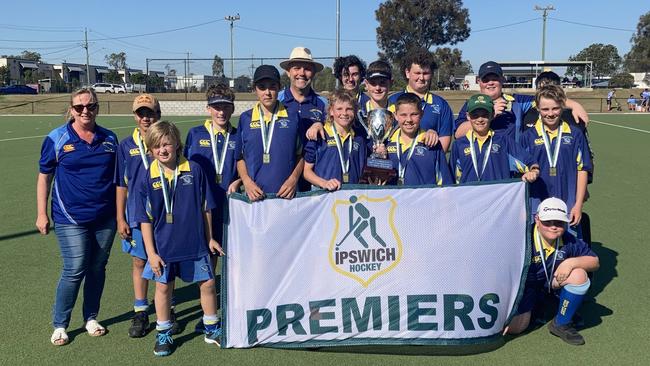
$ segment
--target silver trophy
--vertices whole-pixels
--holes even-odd
[[[392,114],[386,109],[374,109],[368,113],[366,124],[369,136],[373,142],[373,146],[376,147],[383,143],[390,135],[394,130],[394,124]],[[391,161],[383,154],[373,152],[368,159],[360,181],[367,184],[370,180],[377,181],[387,181],[393,178],[396,174]]]

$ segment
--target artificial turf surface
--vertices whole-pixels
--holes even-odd
[[[177,364],[292,365],[318,364],[339,365],[420,364],[424,363],[489,365],[500,364],[588,364],[645,365],[650,358],[649,339],[650,320],[647,309],[650,302],[650,250],[646,249],[649,224],[648,208],[650,204],[647,193],[650,180],[650,114],[594,114],[589,129],[593,148],[596,154],[594,183],[589,186],[591,197],[584,207],[591,217],[593,248],[600,256],[601,268],[596,274],[590,293],[593,297],[585,302],[581,310],[586,326],[581,332],[588,343],[583,347],[573,347],[550,335],[545,326],[518,337],[508,337],[489,348],[459,348],[390,346],[308,350],[285,350],[262,348],[235,350],[211,347],[192,331],[201,314],[196,286],[177,282],[177,313],[185,331],[175,338],[177,349],[173,355],[156,362]],[[0,159],[3,177],[0,186],[0,365],[27,364],[143,364],[153,361],[155,331],[140,339],[128,339],[132,303],[131,258],[122,253],[120,243],[116,239],[107,269],[107,279],[99,320],[110,332],[102,338],[90,338],[84,331],[81,316],[81,298],[75,307],[69,332],[72,341],[65,348],[50,345],[52,303],[61,265],[58,247],[53,233],[47,236],[37,234],[34,225],[36,215],[35,186],[42,136],[64,121],[60,116],[41,117],[3,116],[0,120]],[[128,136],[133,128],[133,117],[99,116],[98,123],[115,131],[121,139]],[[165,119],[176,121],[183,134],[191,127],[202,123],[202,117],[173,117]],[[601,122],[638,129],[634,130],[607,125]]]

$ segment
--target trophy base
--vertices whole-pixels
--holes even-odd
[[[369,184],[370,180],[375,181],[389,182],[397,175],[391,161],[387,159],[374,158],[370,157],[367,161],[366,167],[364,169],[361,177],[359,181],[362,184]]]

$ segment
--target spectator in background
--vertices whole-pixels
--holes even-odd
[[[610,111],[612,110],[612,99],[616,97],[616,93],[614,89],[612,89],[608,92],[606,102],[607,106],[607,110]]]
[[[631,94],[627,101],[628,106],[628,110],[633,111],[637,110],[636,109],[636,100],[633,94]]]

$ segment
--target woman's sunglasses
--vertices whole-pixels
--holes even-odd
[[[89,110],[87,111],[93,112],[97,110],[99,106],[99,104],[97,103],[90,103],[92,104],[82,105],[72,105],[72,109],[73,109],[78,113],[82,113],[86,107]]]

